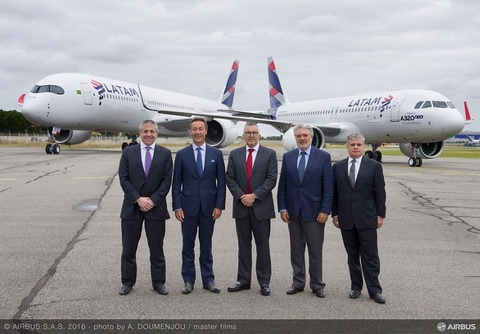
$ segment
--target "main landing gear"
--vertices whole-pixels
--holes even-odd
[[[132,140],[129,142],[131,143],[123,142],[122,145],[122,152],[126,147],[130,146],[139,144],[138,143],[137,141],[138,135],[132,135],[127,137]]]
[[[377,150],[380,145],[381,144],[372,144],[372,150],[367,150],[364,154],[364,155],[373,160],[375,160],[379,162],[382,162],[382,152]]]

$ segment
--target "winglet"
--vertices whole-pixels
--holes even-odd
[[[24,103],[24,101],[26,94],[22,94],[18,99],[18,101],[17,102],[20,107],[22,107]]]
[[[274,57],[268,57],[267,61],[268,65],[269,90],[270,107],[269,112],[272,118],[275,119],[276,117],[276,112],[279,107],[284,104],[288,102],[283,92],[273,58]]]
[[[229,108],[231,109],[233,105],[233,103],[235,91],[236,82],[238,73],[239,61],[235,60],[232,65],[230,73],[223,93],[220,99],[220,102],[225,105]]]
[[[464,101],[465,120],[465,124],[471,124],[473,123],[473,119],[472,119],[469,111],[468,106],[466,101]]]

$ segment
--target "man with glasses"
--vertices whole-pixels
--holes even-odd
[[[237,282],[228,288],[228,292],[236,292],[250,289],[251,283],[252,259],[252,250],[251,243],[253,234],[257,248],[256,271],[257,279],[260,286],[260,291],[263,296],[270,296],[271,262],[269,244],[269,239],[271,227],[271,220],[275,215],[272,192],[277,180],[277,160],[275,151],[259,144],[260,136],[258,125],[254,123],[247,123],[244,128],[243,136],[246,146],[232,150],[229,157],[226,178],[227,185],[233,197],[233,218],[235,218],[238,244],[238,263]]]

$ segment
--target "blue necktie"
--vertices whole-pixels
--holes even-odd
[[[204,174],[203,173],[203,167],[201,151],[203,149],[200,147],[198,147],[196,148],[197,152],[197,156],[196,161],[198,170],[200,175]]]
[[[356,159],[352,159],[351,164],[349,175],[349,178],[352,188],[354,188],[355,182],[355,178],[356,166],[355,168]]]
[[[301,156],[298,167],[298,174],[300,182],[304,181],[303,180],[305,169],[305,160],[306,152],[302,152],[304,151],[300,152]]]
[[[151,147],[146,146],[145,164],[144,169],[145,169],[145,173],[147,176],[151,165],[152,159],[150,151]]]

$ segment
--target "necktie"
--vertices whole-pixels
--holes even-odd
[[[249,194],[252,193],[251,184],[251,180],[253,165],[253,153],[254,149],[253,148],[249,148],[248,151],[249,152],[248,155],[246,162],[247,180],[247,189]]]
[[[354,187],[355,183],[355,165],[356,161],[354,158],[351,162],[350,172],[349,173],[349,177],[352,188]]]
[[[152,159],[150,151],[151,147],[146,146],[145,148],[146,150],[145,160],[145,164],[144,169],[145,169],[145,173],[147,176],[151,165]]]
[[[298,174],[300,182],[302,183],[305,170],[305,160],[306,152],[302,152],[304,151],[300,152],[301,156],[298,167]]]
[[[196,148],[197,152],[197,159],[196,157],[197,167],[200,175],[204,174],[203,173],[203,167],[201,151],[203,149],[200,147],[198,147]]]

